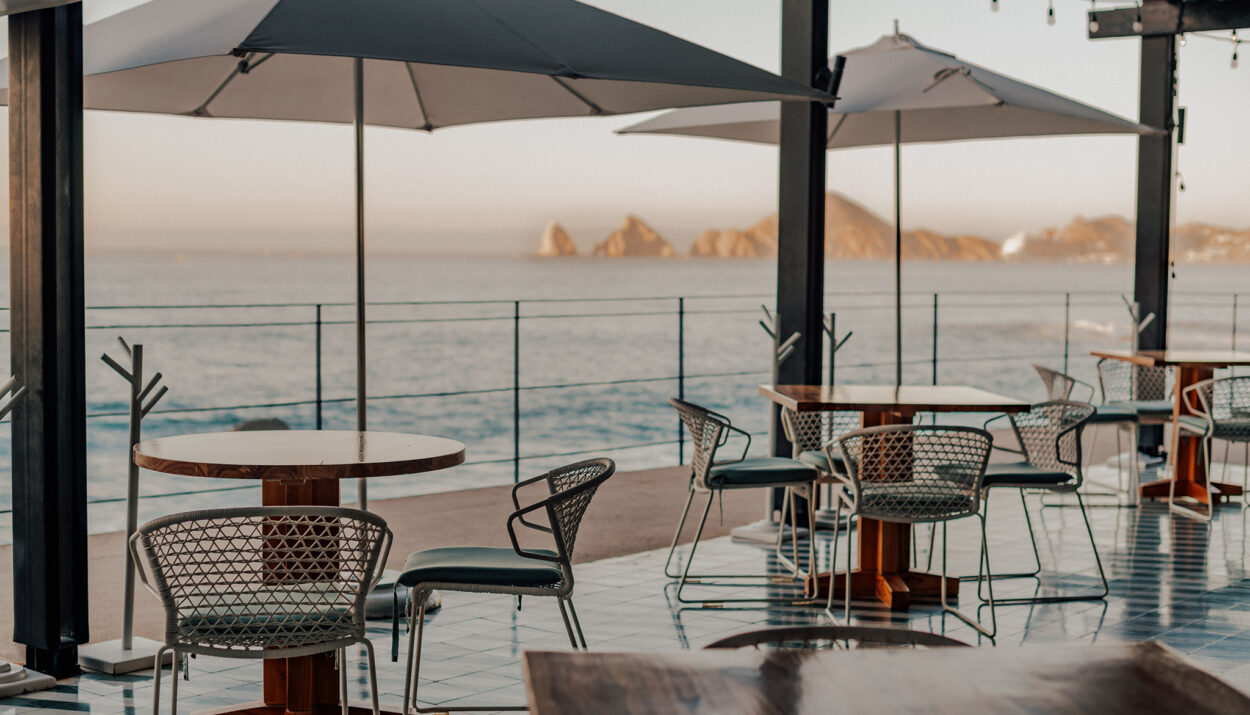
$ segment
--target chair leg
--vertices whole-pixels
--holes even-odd
[[[571,596],[565,599],[571,619],[581,644],[582,650],[588,650],[588,646]]]
[[[369,674],[372,715],[380,715],[379,691],[377,681],[377,668],[374,648],[371,642],[366,637],[364,644],[366,649]],[[346,698],[344,697],[345,709],[346,707]]]
[[[985,569],[991,625],[989,629],[982,626],[978,619],[974,619],[949,604],[946,587],[948,566],[947,559],[948,534],[946,522],[942,522],[942,571],[940,583],[940,599],[943,612],[949,612],[980,633],[993,641],[996,635],[997,628],[995,606],[992,590],[993,576],[988,564],[988,552],[986,546],[986,521],[981,513],[974,514],[980,522],[981,534],[981,541],[979,559],[986,561]]]
[[[695,495],[695,491],[692,484],[688,494],[688,498],[679,521],[668,556],[665,563],[665,575],[670,578],[678,578],[682,575],[678,573],[672,573],[670,570],[671,563],[677,547]]]
[[[1015,605],[1057,603],[1102,600],[1109,594],[1109,586],[1088,517],[1088,510],[1081,495],[1079,491],[1074,492],[1077,502],[1095,559],[1102,585],[1101,591],[1097,593],[1083,594],[1064,596],[1039,596],[1003,599],[997,601],[997,605]],[[998,575],[993,578],[1007,578],[1010,576]],[[987,565],[989,560],[987,546]],[[980,587],[977,594],[980,595]]]
[[[153,690],[153,715],[160,715],[159,709],[160,703],[160,693],[164,654],[172,649],[162,645],[155,654],[154,661]],[[177,676],[177,661],[175,652],[171,669],[173,672],[175,680]]]
[[[348,698],[347,666],[346,657],[346,648],[340,648],[337,652],[337,668],[339,672],[340,707],[341,715],[348,715],[349,711]]]
[[[834,625],[839,625],[833,614],[834,583],[836,579],[837,565],[837,550],[839,537],[841,530],[841,517],[842,501],[839,496],[835,501],[835,523],[837,527],[834,531],[830,553],[830,581],[825,610],[827,616]],[[850,540],[850,524],[848,518],[847,529],[847,539]]]
[[[419,677],[420,653],[423,631],[426,592],[418,590],[414,587],[410,591],[409,598],[410,602],[409,617],[409,639],[405,680],[404,715],[410,712],[419,706],[417,695]]]
[[[710,494],[698,526],[694,539],[691,544],[691,548],[687,558],[685,566],[681,575],[676,593],[676,597],[679,602],[686,603],[692,603],[682,598],[682,592],[689,579],[689,573],[701,535],[705,525],[712,503],[713,498]]]
[[[1041,570],[1040,559],[1040,552],[1031,519],[1026,497],[1025,490],[1019,489],[1018,491],[1032,548],[1035,559],[1035,568],[1029,572],[1025,572],[1002,574],[996,574],[993,578],[1001,580],[1006,579],[1029,578],[1037,577]],[[982,594],[982,570],[979,562],[978,572],[976,578],[978,586],[978,597],[983,603],[987,598]],[[986,489],[984,503],[984,518],[988,521],[988,506],[993,489]],[[985,563],[989,563],[989,551],[987,543]],[[961,580],[972,580],[971,577],[961,577]],[[999,600],[1000,605],[1006,602]]]
[[[565,627],[566,633],[574,650],[578,650],[580,647],[569,618],[563,598],[556,598],[562,619]]]
[[[849,626],[851,622],[851,617],[852,573],[853,569],[852,564],[852,540],[849,533],[850,517],[848,517],[847,560],[846,578],[844,582],[844,614],[845,624]],[[856,516],[857,529],[862,527],[862,517]],[[832,593],[832,582],[830,589]]]
[[[179,665],[180,665],[176,648],[173,653],[171,673],[172,677],[171,692],[171,706],[170,715],[177,715],[178,695]]]

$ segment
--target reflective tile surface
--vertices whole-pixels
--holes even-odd
[[[1221,507],[1210,525],[1170,514],[1164,505],[1148,503],[1139,509],[1091,508],[1089,513],[1112,593],[1105,601],[998,607],[999,645],[1069,642],[1089,644],[1157,639],[1239,687],[1250,691],[1250,580],[1247,576],[1247,512],[1237,503]],[[602,650],[650,650],[696,648],[727,634],[771,626],[828,623],[822,608],[806,607],[756,607],[704,609],[676,604],[670,582],[663,574],[664,550],[577,565],[574,600],[590,647]],[[569,647],[557,606],[551,599],[526,598],[519,612],[513,598],[444,592],[444,609],[428,618],[419,697],[425,703],[522,704],[525,698],[519,656],[524,650]],[[1070,507],[1041,507],[1037,497],[1029,497],[1043,568],[1040,578],[995,581],[996,597],[1086,593],[1099,588],[1095,562],[1079,511]],[[0,715],[48,709],[99,714],[152,712],[152,671],[117,677],[90,674],[62,681],[56,689],[0,700]],[[182,713],[260,699],[261,666],[256,662],[199,657],[191,662],[191,679],[180,684],[179,708]],[[1033,558],[1018,497],[1007,489],[994,493],[988,526],[993,567],[998,573],[1029,570]],[[853,617],[859,623],[883,623],[934,631],[975,644],[990,645],[969,627],[932,604],[918,604],[906,613],[890,613],[870,604],[857,604]],[[734,572],[776,568],[770,549],[720,539],[701,544],[694,567],[699,571]],[[389,622],[375,622],[370,629],[380,660],[379,682],[383,709],[399,710],[403,691],[403,661],[390,663]],[[979,537],[975,519],[949,525],[951,574],[975,575]],[[362,648],[349,657],[351,698],[365,701],[367,681]],[[765,592],[760,587],[727,589],[691,585],[685,596],[713,599]],[[917,527],[917,558],[922,565],[927,561],[928,527]],[[975,584],[963,583],[960,607],[976,612]],[[822,569],[831,557],[829,533],[817,537]],[[169,712],[167,678],[162,712]],[[841,541],[840,565],[845,562],[845,540]],[[940,539],[933,570],[940,568]]]

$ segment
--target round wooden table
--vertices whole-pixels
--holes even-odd
[[[262,503],[267,506],[339,506],[340,479],[381,477],[430,472],[464,463],[466,447],[460,442],[438,437],[387,432],[327,431],[292,431],[278,430],[194,434],[147,440],[135,446],[134,457],[138,467],[168,474],[219,479],[262,479]],[[338,713],[340,697],[333,653],[264,661],[263,701],[214,711],[260,715]],[[352,707],[352,711],[366,713],[368,709]]]

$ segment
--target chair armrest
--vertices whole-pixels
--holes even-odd
[[[368,592],[372,591],[382,579],[393,542],[393,532],[387,527],[383,535],[384,539],[378,562],[368,585]]]
[[[1198,393],[1198,389],[1205,386],[1206,381],[1202,381],[1183,388],[1181,396],[1183,405],[1193,414],[1200,416],[1209,420],[1210,418],[1207,408],[1201,394]],[[1197,394],[1199,404],[1195,405],[1192,398]]]
[[[548,506],[547,499],[512,513],[509,517],[507,523],[507,528],[512,547],[517,554],[523,557],[546,561],[559,562],[561,559],[526,550],[521,547],[517,538],[514,521],[525,524],[524,515]]]
[[[136,532],[129,537],[128,542],[128,548],[132,563],[138,575],[140,582],[145,589],[160,600],[161,596],[151,584],[147,572],[147,568],[140,556],[137,545],[140,533]]]
[[[994,442],[991,442],[991,451],[996,450],[1027,457],[1027,454],[1023,448],[1019,449],[1015,449],[1001,446]],[[1006,414],[1001,414],[990,418],[983,423],[982,428],[988,431],[991,424],[997,421],[1005,419],[1009,419],[1010,415]]]
[[[521,481],[513,485],[511,492],[511,497],[515,511],[522,509],[518,494],[520,489],[548,479],[547,473],[532,478]],[[521,523],[528,527],[533,529],[550,533],[550,529],[541,525],[533,523],[521,518]]]
[[[741,453],[736,459],[725,462],[717,462],[717,464],[724,464],[743,461],[746,457],[751,445],[752,437],[750,433],[727,422],[726,425],[727,428],[726,433],[732,432],[737,434],[746,438],[746,442]]]
[[[835,454],[840,455],[845,466],[845,474],[836,469],[830,469],[830,476],[851,492],[854,502],[858,503],[859,485],[857,477],[853,475],[850,466],[850,462],[847,458],[839,440],[836,437],[823,445],[822,449],[825,453],[831,467],[835,464]]]
[[[1074,391],[1076,386],[1082,387],[1088,390],[1089,393],[1085,400],[1074,400],[1090,403],[1092,403],[1096,393],[1096,387],[1090,383],[1075,378],[1071,378],[1075,384],[1074,387]],[[1069,399],[1074,399],[1073,395],[1069,394]]]

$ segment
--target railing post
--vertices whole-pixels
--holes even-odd
[[[514,483],[519,482],[520,466],[520,332],[521,301],[514,301],[513,332],[513,449]]]
[[[1064,323],[1064,339],[1063,362],[1063,372],[1068,375],[1069,369],[1070,343],[1070,292],[1065,292]]]
[[[938,385],[938,340],[939,330],[938,326],[939,314],[939,294],[935,292],[933,295],[932,312],[932,356],[931,360],[932,368],[932,385]]]
[[[684,320],[685,316],[684,303],[684,297],[678,297],[678,346],[678,399],[685,400],[685,368],[684,345]],[[677,439],[679,450],[679,465],[684,464],[684,425],[679,415],[677,422]]]
[[[323,359],[322,350],[322,304],[316,304],[315,309],[315,428],[321,431],[323,427],[323,408],[322,363]]]

